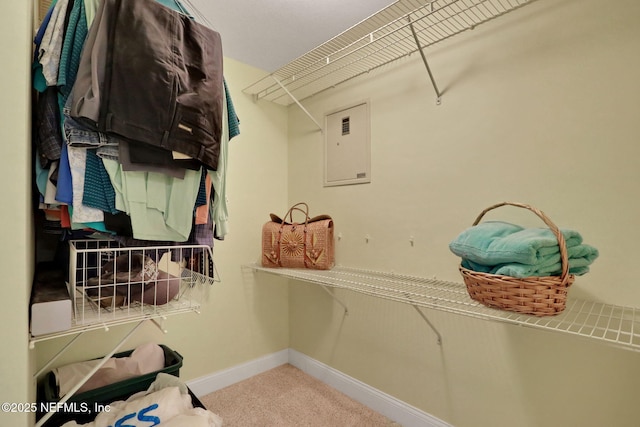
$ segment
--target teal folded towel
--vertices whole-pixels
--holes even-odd
[[[475,271],[487,273],[515,277],[519,278],[535,276],[557,276],[561,274],[562,269],[562,265],[560,261],[554,262],[551,261],[534,265],[521,264],[517,263],[507,263],[496,265],[486,265],[478,264],[468,260],[463,259],[461,263],[464,268]],[[593,262],[594,256],[589,257],[569,258],[569,274],[578,275],[583,275],[589,272],[589,265]]]
[[[559,248],[557,238],[549,228],[525,228],[509,223],[497,221],[487,221],[466,229],[450,244],[451,251],[462,258],[484,265],[495,265],[503,263],[517,263],[534,265],[546,260],[548,256],[559,254]],[[561,230],[565,238],[567,248],[582,244],[582,238],[579,233],[571,230]]]
[[[559,275],[561,271],[560,251],[557,238],[549,228],[525,228],[509,223],[497,221],[488,221],[469,228],[461,233],[450,245],[451,251],[462,258],[462,266],[471,270],[514,277],[547,276]],[[569,273],[581,276],[589,271],[589,266],[598,256],[598,250],[592,246],[583,243],[582,237],[577,231],[562,229],[562,233],[565,238],[569,264]]]

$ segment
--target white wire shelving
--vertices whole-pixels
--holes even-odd
[[[152,320],[159,324],[163,320],[172,315],[199,311],[208,285],[212,285],[217,279],[171,262],[164,258],[164,262],[153,267],[172,273],[174,280],[174,285],[163,285],[171,280],[157,278],[149,281],[150,290],[146,294],[140,288],[139,292],[144,298],[124,298],[124,303],[116,304],[112,294],[131,296],[140,285],[127,270],[131,269],[135,253],[144,258],[160,259],[163,253],[175,252],[178,258],[192,257],[199,252],[207,264],[212,255],[210,248],[200,245],[193,245],[141,247],[121,247],[118,242],[110,240],[80,240],[70,242],[70,276],[68,285],[72,308],[71,329],[29,337],[31,349],[38,342],[100,329],[107,330],[113,326]],[[124,275],[120,273],[119,278],[95,282],[90,286],[90,276],[107,276],[105,265],[123,257],[127,260],[121,267],[125,270]],[[173,293],[169,296],[158,290],[158,286],[162,286],[167,292],[169,286],[175,286]],[[104,300],[113,300],[113,303],[105,304]]]
[[[155,321],[159,324],[169,316],[186,313],[200,313],[201,303],[199,298],[179,298],[160,306],[148,304],[132,304],[121,307],[111,308],[100,307],[88,298],[82,295],[79,290],[76,290],[77,297],[75,300],[74,315],[72,319],[72,327],[68,330],[35,336],[31,335],[29,341],[32,348],[35,343],[101,329],[107,330],[111,327],[150,320]],[[211,283],[212,279],[193,272],[184,272],[191,276],[190,283]],[[190,293],[203,292],[203,288],[195,287],[185,291]]]
[[[598,341],[636,351],[640,351],[640,309],[615,305],[599,302],[570,298],[564,311],[557,315],[542,317],[525,315],[486,307],[470,298],[463,283],[453,282],[338,266],[326,271],[300,269],[266,268],[255,263],[243,266],[257,272],[265,273],[333,288],[344,289],[376,297],[412,305],[417,308],[427,308],[487,320],[496,321],[538,329],[569,334]],[[438,335],[439,343],[441,338],[431,323],[425,319]]]
[[[103,329],[107,332],[113,326],[130,325],[130,329],[95,366],[78,381],[58,403],[63,404],[87,382],[144,323],[149,321],[166,333],[162,323],[168,316],[185,313],[199,313],[208,287],[219,280],[209,268],[212,252],[208,246],[196,245],[153,246],[145,247],[125,247],[112,240],[99,240],[90,239],[70,241],[69,280],[68,287],[73,311],[71,315],[71,328],[61,331],[29,337],[29,348],[34,349],[36,343],[68,336],[73,337],[32,376],[36,380],[87,332]],[[55,413],[51,410],[36,422],[36,427],[43,425]],[[180,264],[187,259],[196,260],[201,266],[188,266]],[[178,261],[169,261],[172,254]]]
[[[303,100],[316,94],[417,52],[421,54],[437,96],[438,103],[441,96],[424,55],[423,49],[531,3],[536,0],[399,0],[326,42],[242,90],[256,99],[262,99],[284,105]]]

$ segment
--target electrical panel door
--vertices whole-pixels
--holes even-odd
[[[363,103],[335,112],[326,115],[325,120],[325,175],[324,186],[330,186],[364,183],[370,182],[370,139],[369,108],[367,103]]]

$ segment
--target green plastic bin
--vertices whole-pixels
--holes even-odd
[[[179,377],[179,371],[183,363],[183,357],[177,352],[164,345],[160,345],[164,352],[165,360],[165,368],[151,373],[131,378],[71,396],[66,403],[87,403],[88,411],[80,413],[71,413],[57,412],[46,422],[44,426],[58,426],[70,420],[74,420],[80,423],[86,423],[92,421],[98,413],[93,411],[97,404],[107,405],[114,401],[123,400],[138,392],[147,390],[155,380],[158,373],[165,373]],[[59,402],[60,398],[54,373],[50,372],[39,382],[37,394],[38,408],[40,410],[40,403]],[[116,353],[113,357],[127,357],[131,355],[133,350]],[[36,418],[40,419],[44,414],[39,411]]]

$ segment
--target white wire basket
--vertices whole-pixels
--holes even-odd
[[[73,317],[74,326],[82,326],[127,323],[136,319],[155,318],[183,312],[199,312],[207,287],[215,282],[211,248],[205,245],[187,245],[140,247],[125,247],[113,240],[74,240],[70,242],[69,277],[69,292],[72,297],[74,310]]]

